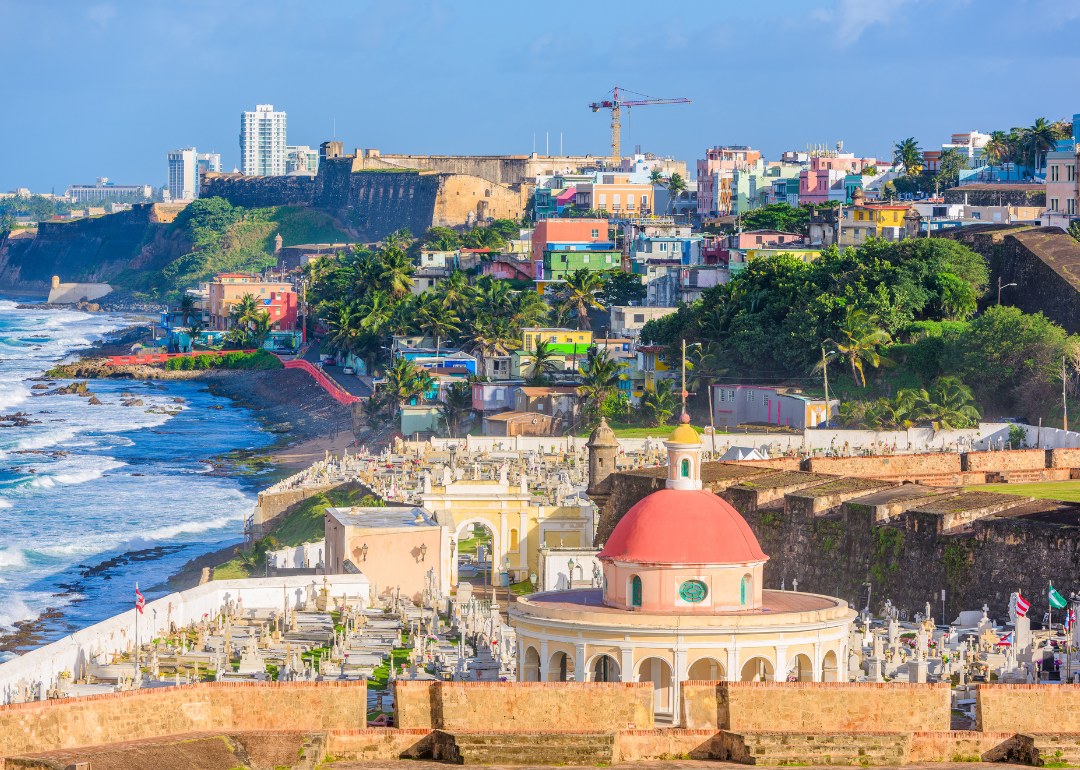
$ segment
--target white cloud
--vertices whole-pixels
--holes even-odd
[[[116,10],[114,6],[108,3],[99,4],[91,7],[87,10],[87,16],[93,21],[103,26],[116,14]]]
[[[811,18],[834,25],[834,35],[842,48],[857,41],[866,29],[877,24],[888,24],[894,21],[904,6],[917,2],[919,0],[837,0],[832,8],[818,8],[811,12]]]

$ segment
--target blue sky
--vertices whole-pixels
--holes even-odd
[[[586,108],[616,84],[648,95],[691,98],[694,104],[636,108],[623,128],[623,145],[692,161],[715,144],[750,144],[770,158],[811,143],[844,141],[846,151],[881,156],[899,139],[914,135],[925,148],[948,140],[951,133],[1029,125],[1038,117],[1057,119],[1080,111],[1076,74],[1080,57],[1080,0],[815,0],[638,2],[520,3],[490,0],[429,2],[425,0],[292,2],[288,0],[87,0],[0,0],[5,107],[0,113],[0,192],[23,186],[42,193],[106,176],[117,183],[165,183],[167,151],[186,146],[221,152],[226,171],[238,163],[239,113],[264,102],[288,113],[288,143],[315,145],[336,135],[350,152],[357,147],[422,154],[515,154],[544,150],[547,131],[553,154],[562,132],[564,152],[604,154],[609,144],[608,116]]]

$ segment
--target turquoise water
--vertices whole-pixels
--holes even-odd
[[[0,631],[19,620],[34,618],[49,607],[61,610],[64,619],[51,624],[50,639],[131,608],[136,581],[143,590],[158,584],[190,558],[238,541],[255,501],[253,484],[211,475],[208,459],[236,448],[266,447],[273,438],[260,430],[250,413],[204,391],[199,382],[90,381],[89,387],[104,404],[95,407],[79,396],[34,396],[27,379],[48,370],[58,358],[128,324],[123,316],[37,309],[19,310],[14,302],[0,300],[0,415],[27,412],[30,426],[0,428]],[[127,391],[145,403],[143,407],[122,407],[119,397]],[[180,411],[175,416],[146,412],[161,407]]]

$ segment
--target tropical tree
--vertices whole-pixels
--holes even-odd
[[[509,312],[513,323],[519,327],[529,327],[538,325],[546,319],[549,311],[549,307],[545,300],[536,292],[529,289],[515,293],[511,296]]]
[[[722,363],[724,355],[714,343],[713,345],[696,347],[692,350],[687,363],[687,368],[691,376],[688,385],[695,391],[705,388],[707,392],[710,424],[715,432],[715,415],[713,407],[712,388],[715,380],[726,374],[728,370]]]
[[[492,317],[500,317],[507,316],[511,309],[511,298],[512,294],[509,284],[502,280],[494,279],[489,276],[484,276],[476,282],[476,305],[481,312]]]
[[[180,300],[178,308],[181,314],[181,325],[187,328],[190,317],[196,312],[198,303],[197,299],[191,294],[185,293]]]
[[[378,256],[378,285],[395,299],[399,299],[410,292],[413,285],[412,276],[415,272],[415,268],[412,262],[402,250],[395,245],[390,245],[382,250]],[[388,240],[392,239],[396,236],[389,236]]]
[[[1032,158],[1034,167],[1038,169],[1042,167],[1045,161],[1046,153],[1055,146],[1057,138],[1054,128],[1045,118],[1038,118],[1033,126],[1025,130],[1023,137],[1024,150]]]
[[[894,152],[894,158],[903,166],[905,174],[909,176],[917,176],[922,170],[922,151],[914,137],[910,137],[896,144]]]
[[[666,183],[662,171],[658,168],[654,168],[650,170],[649,180],[649,184],[662,186]]]
[[[924,388],[913,395],[911,411],[917,420],[929,421],[935,431],[967,427],[977,423],[982,414],[975,405],[972,390],[956,377],[939,377],[929,394]]]
[[[681,175],[677,173],[673,173],[667,181],[666,186],[668,193],[668,210],[670,212],[679,194],[687,190],[687,186],[686,182]]]
[[[262,348],[267,340],[270,338],[274,323],[271,316],[268,312],[263,311],[256,316],[251,323],[251,334],[255,349]]]
[[[465,310],[475,294],[466,274],[459,270],[455,270],[449,277],[439,283],[436,293],[444,307],[451,310],[460,316]]]
[[[518,331],[513,325],[511,319],[498,317],[484,317],[477,320],[466,337],[466,350],[479,354],[480,369],[482,373],[486,374],[485,362],[488,357],[509,356],[511,351],[520,347],[518,341]]]
[[[590,308],[603,310],[603,306],[596,298],[596,294],[603,289],[604,282],[600,273],[582,268],[567,276],[559,291],[559,298],[575,313],[579,329],[591,329],[591,323],[588,312]]]
[[[530,386],[537,387],[545,385],[549,380],[548,375],[560,370],[556,362],[557,354],[551,347],[547,340],[539,340],[531,354],[532,359],[528,369],[527,381]]]
[[[865,388],[864,362],[876,368],[880,366],[895,366],[894,362],[880,355],[877,351],[877,347],[891,342],[891,335],[877,325],[878,317],[868,314],[862,309],[849,307],[839,330],[838,339],[827,338],[825,344],[832,347],[842,358],[846,358],[851,367],[853,380]]]
[[[327,341],[331,349],[339,353],[356,352],[356,344],[361,332],[363,318],[362,311],[358,312],[354,305],[345,305],[337,308],[336,314],[326,321],[329,331]]]
[[[460,331],[458,316],[451,310],[446,308],[437,297],[429,293],[425,292],[416,308],[415,323],[417,330],[427,335],[434,336],[436,343],[436,357],[440,355],[442,339]]]
[[[257,316],[260,311],[260,302],[251,294],[249,293],[242,296],[240,300],[234,304],[230,311],[230,316],[235,326],[246,326],[252,322]]]
[[[647,295],[647,289],[641,280],[641,276],[619,270],[604,271],[603,288],[599,296],[599,301],[606,306],[627,306],[634,302],[641,302]]]
[[[422,397],[424,393],[422,375],[426,375],[430,379],[429,375],[408,359],[402,357],[395,360],[392,366],[387,368],[384,381],[379,388],[384,406],[392,421],[396,421],[402,405],[415,398]]]
[[[647,389],[642,398],[641,406],[644,422],[651,427],[658,427],[666,424],[678,407],[679,402],[671,381],[666,379],[657,381],[652,389]]]
[[[989,163],[991,167],[1003,164],[1011,155],[1013,149],[1006,133],[1000,130],[996,130],[991,132],[990,138],[982,149],[982,155]]]
[[[439,411],[446,424],[450,438],[458,438],[463,421],[470,417],[472,412],[471,383],[464,381],[460,381],[449,384],[444,399],[438,406]]]
[[[579,374],[586,399],[586,410],[591,413],[597,413],[608,395],[618,386],[619,378],[619,364],[614,360],[610,358],[606,348],[599,349],[590,348],[587,353],[587,357],[584,367],[579,368]]]

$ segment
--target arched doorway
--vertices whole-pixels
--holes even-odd
[[[497,583],[501,567],[502,551],[498,533],[490,523],[481,518],[472,518],[458,524],[454,536],[455,542],[454,547],[453,586],[461,582],[467,582],[473,585],[475,595],[481,598],[485,589],[490,590],[493,564]]]
[[[822,677],[821,681],[826,682],[834,682],[841,681],[839,669],[837,662],[837,656],[834,650],[827,652],[822,661]]]
[[[793,682],[810,682],[814,681],[813,665],[811,659],[806,654],[798,654],[789,662],[784,681]]]
[[[534,647],[530,646],[525,651],[523,666],[523,671],[524,681],[529,682],[536,682],[540,681],[540,661],[539,654]]]
[[[549,661],[548,674],[548,680],[558,682],[575,681],[575,663],[573,657],[562,651],[557,651],[551,657]]]
[[[704,657],[698,659],[692,663],[688,671],[687,679],[697,681],[722,681],[726,680],[726,674],[724,666],[717,659],[709,657]]]
[[[665,659],[657,657],[649,657],[642,660],[638,665],[637,682],[652,682],[654,687],[654,711],[658,714],[672,716],[673,695],[672,686],[672,671],[670,665]]]
[[[773,678],[774,670],[771,662],[767,659],[763,657],[753,657],[743,665],[740,676],[740,681],[746,682],[759,681],[771,681]]]
[[[599,655],[592,663],[590,667],[591,681],[598,682],[621,682],[621,671],[618,663],[611,655]]]

